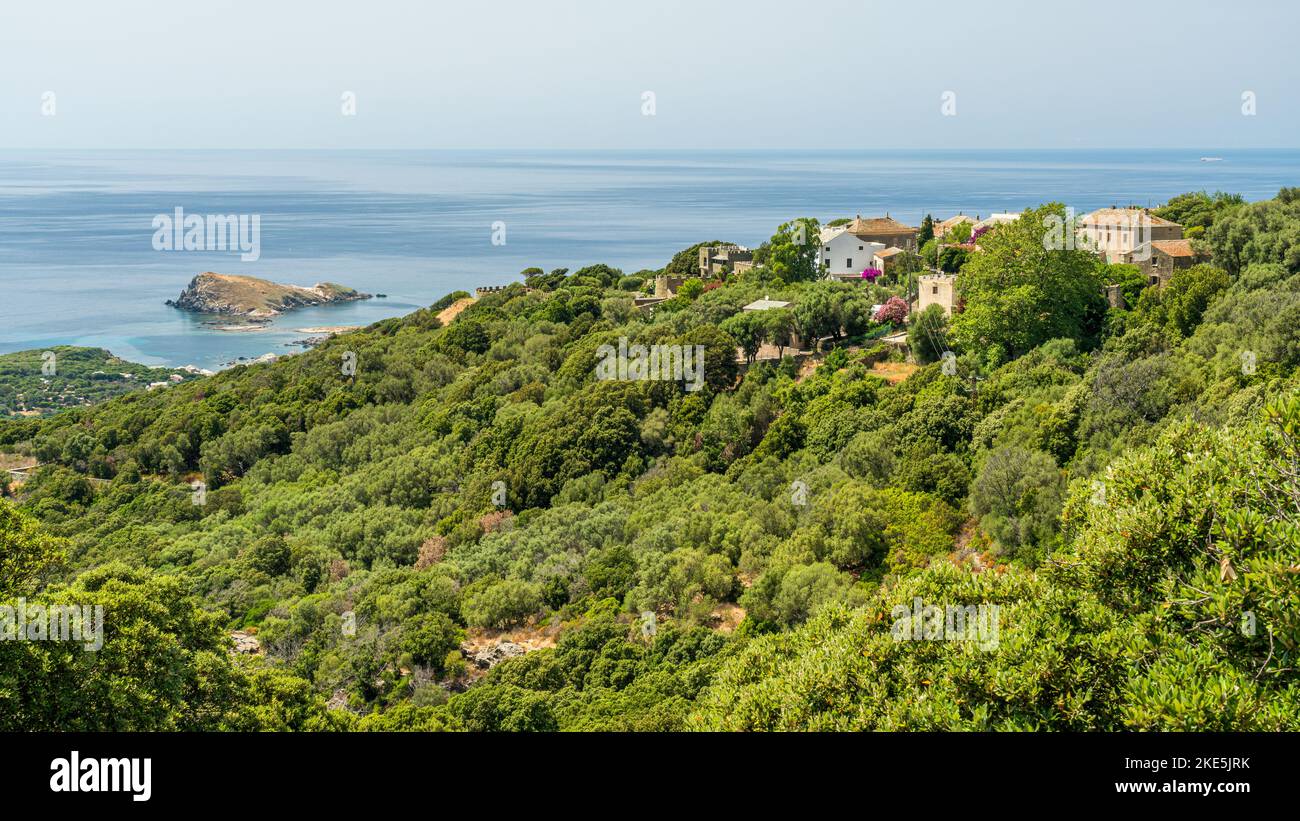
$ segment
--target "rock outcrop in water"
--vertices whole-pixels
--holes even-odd
[[[361,293],[346,286],[327,282],[308,287],[280,284],[253,277],[205,272],[195,277],[176,300],[168,300],[166,304],[189,312],[248,317],[270,317],[298,308],[353,301],[372,298],[370,294]]]

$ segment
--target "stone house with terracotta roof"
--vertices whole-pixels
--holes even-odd
[[[889,247],[875,253],[872,260],[872,266],[878,269],[884,274],[890,274],[894,268],[901,255],[906,253],[903,248],[895,247]]]
[[[1141,247],[1128,257],[1127,261],[1138,266],[1150,284],[1162,287],[1167,284],[1175,271],[1187,269],[1202,261],[1204,256],[1193,248],[1190,240],[1184,239],[1173,240],[1152,240],[1147,247]]]
[[[934,228],[934,236],[939,239],[943,238],[951,231],[959,225],[963,223],[969,223],[973,228],[979,219],[979,215],[973,216],[959,214],[935,223]]]
[[[881,243],[885,248],[894,247],[915,252],[917,248],[917,238],[919,228],[906,225],[888,216],[863,218],[859,215],[846,226],[846,230],[865,241]]]
[[[1184,231],[1181,225],[1154,215],[1145,209],[1135,208],[1106,208],[1094,211],[1081,217],[1077,224],[1079,246],[1094,251],[1105,258],[1107,262],[1137,262],[1150,251],[1149,245],[1157,241],[1182,240]]]

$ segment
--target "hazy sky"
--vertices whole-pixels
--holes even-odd
[[[648,148],[1295,147],[1300,126],[1300,5],[1280,0],[1149,2],[944,2],[837,2],[668,0],[399,2],[395,0],[208,2],[0,0],[0,148]],[[340,113],[343,92],[356,94],[356,117]],[[1242,93],[1255,93],[1256,116],[1242,116]],[[955,93],[956,116],[941,114],[944,92]],[[645,91],[654,92],[654,117],[642,114]],[[54,116],[43,116],[44,93],[54,92]]]

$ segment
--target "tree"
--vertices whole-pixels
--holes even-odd
[[[780,225],[775,234],[755,252],[755,263],[767,267],[780,282],[789,283],[816,280],[820,275],[819,260],[820,256],[819,223],[813,218],[800,218]]]
[[[1204,191],[1181,194],[1171,198],[1164,206],[1154,209],[1153,214],[1158,217],[1176,222],[1183,226],[1185,234],[1192,229],[1208,230],[1218,217],[1245,203],[1244,198],[1239,195],[1217,192],[1211,195]]]
[[[787,308],[777,308],[757,313],[764,317],[766,328],[766,337],[770,342],[778,347],[778,358],[784,358],[784,348],[792,344],[795,330],[795,319],[793,313]]]
[[[487,330],[482,322],[471,318],[463,318],[458,321],[454,322],[442,332],[438,340],[438,347],[445,352],[457,352],[482,353],[486,351],[491,343]],[[548,302],[553,303],[557,300],[553,299]]]
[[[678,344],[704,347],[704,358],[702,366],[704,382],[715,391],[729,390],[735,383],[739,373],[734,350],[738,347],[736,340],[716,326],[704,325],[692,329],[677,339]]]
[[[699,250],[704,247],[711,247],[731,244],[720,240],[709,241],[697,243],[676,253],[664,268],[662,273],[669,276],[697,276],[699,272]]]
[[[90,653],[76,641],[0,641],[0,731],[188,731],[234,729],[327,729],[332,725],[322,701],[303,680],[266,669],[249,673],[232,663],[227,639],[215,615],[206,611],[177,578],[110,565],[83,573],[71,587],[28,601],[27,606],[102,608],[102,620],[92,616],[91,626],[98,621],[102,646]]]
[[[952,338],[964,351],[999,351],[1014,359],[1050,339],[1065,337],[1077,340],[1084,349],[1095,344],[1105,312],[1096,258],[1086,250],[1065,247],[1068,243],[1053,241],[1074,228],[1066,223],[1064,206],[1051,204],[1025,211],[1017,221],[1002,226],[981,241],[981,251],[972,255],[963,267],[959,287],[966,308],[952,319]]]
[[[817,286],[802,293],[793,309],[793,317],[801,336],[807,344],[815,345],[823,337],[838,334],[839,324],[836,302],[829,289],[824,286]]]
[[[922,247],[935,237],[935,222],[932,216],[927,213],[923,219],[920,226],[917,238],[917,246]]]
[[[1064,478],[1050,455],[1013,446],[995,449],[986,456],[971,488],[970,511],[979,518],[981,527],[1009,557],[1026,559],[1035,565],[1054,547],[1058,538],[1056,524],[1064,499]]]
[[[842,332],[852,338],[865,332],[872,321],[871,313],[872,303],[863,290],[853,286],[847,286],[835,291],[835,314],[837,319],[833,335],[838,339]]]
[[[38,582],[47,572],[55,568],[63,558],[60,542],[46,533],[34,520],[19,511],[8,501],[0,499],[0,544],[3,548],[0,552],[0,599],[27,594],[35,590]]]
[[[1218,216],[1206,233],[1206,241],[1212,252],[1214,263],[1235,277],[1253,263],[1281,263],[1292,273],[1300,271],[1300,188],[1283,188],[1275,199],[1237,206]]]
[[[284,538],[278,535],[270,535],[257,540],[248,548],[247,559],[251,567],[260,572],[273,577],[285,574],[290,569],[291,557],[290,549]]]
[[[541,590],[538,585],[518,580],[504,580],[466,592],[461,607],[466,623],[472,626],[497,629],[502,629],[519,624],[541,608]]]
[[[943,238],[947,245],[966,243],[972,237],[973,227],[973,223],[964,221],[955,225],[947,232]]]
[[[768,328],[766,319],[761,311],[740,311],[722,322],[721,329],[735,339],[744,353],[747,363],[752,364],[755,360],[756,356],[768,334]]]
[[[1119,285],[1126,306],[1131,309],[1136,307],[1141,296],[1148,284],[1147,280],[1137,265],[1114,263],[1105,265],[1101,273],[1102,281],[1108,285]]]
[[[909,311],[909,307],[906,301],[899,297],[895,296],[889,298],[876,312],[872,320],[879,323],[889,323],[895,326],[901,326],[906,322]]]
[[[693,301],[699,297],[704,291],[704,283],[700,278],[696,277],[686,279],[677,290],[676,295],[682,298]]]
[[[900,284],[910,284],[911,276],[924,270],[924,263],[919,253],[905,250],[895,256],[888,267],[889,275],[886,279]]]
[[[1230,286],[1230,280],[1226,272],[1212,265],[1200,264],[1187,269],[1176,271],[1163,289],[1151,289],[1139,304],[1140,312],[1179,337],[1189,337],[1195,329],[1209,305]]]
[[[970,249],[949,245],[944,245],[938,255],[938,268],[947,273],[959,273],[970,256]],[[968,225],[962,222],[961,226]]]
[[[932,303],[924,310],[914,316],[908,331],[908,347],[919,362],[930,363],[939,360],[949,348],[947,342],[948,318],[942,306]]]
[[[937,240],[932,238],[920,246],[919,255],[924,266],[933,269],[938,269],[938,250],[939,244]]]
[[[603,287],[610,287],[616,284],[623,276],[623,272],[619,269],[603,264],[597,264],[582,268],[572,274],[570,278],[574,280],[583,279],[591,279]]]
[[[446,659],[449,653],[457,649],[464,637],[464,631],[457,627],[444,612],[430,612],[416,615],[404,621],[401,627],[402,638],[401,647],[404,652],[409,653],[414,663],[431,668],[438,676],[443,673]]]

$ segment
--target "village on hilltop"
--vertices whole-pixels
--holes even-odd
[[[987,232],[1020,219],[1018,213],[992,213],[986,216],[959,213],[939,221],[927,216],[921,227],[908,225],[888,215],[837,220],[820,229],[818,262],[823,279],[849,283],[874,283],[879,276],[895,279],[899,273],[916,273],[908,302],[909,316],[916,317],[932,305],[939,305],[947,317],[960,307],[960,265],[942,265],[947,250],[960,252],[959,260],[980,249],[979,241]],[[1139,207],[1095,209],[1073,221],[1074,247],[1093,251],[1103,262],[1136,265],[1146,283],[1162,288],[1176,271],[1190,268],[1205,258],[1184,235],[1182,226]],[[738,244],[700,246],[695,277],[679,274],[660,274],[654,278],[653,293],[636,299],[637,306],[645,311],[675,296],[688,280],[716,281],[747,272],[755,267],[755,251]],[[786,301],[763,298],[743,307],[748,312],[789,307]],[[1104,294],[1111,307],[1126,308],[1119,285],[1104,286]],[[921,258],[922,247],[932,239],[936,246],[928,262]],[[884,341],[905,346],[905,333],[884,337]],[[795,340],[796,351],[803,340]]]

